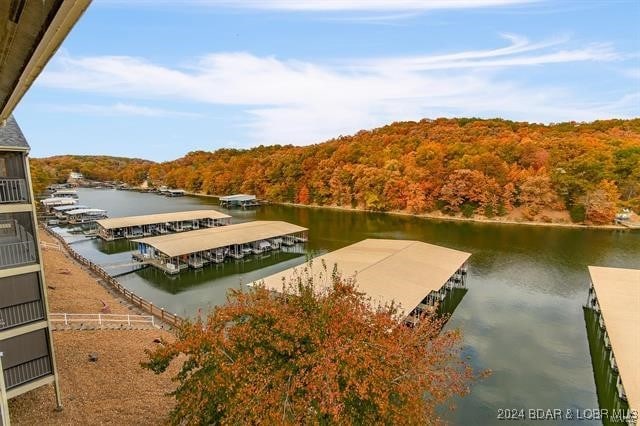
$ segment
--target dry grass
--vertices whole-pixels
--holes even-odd
[[[162,330],[98,330],[94,331],[54,331],[53,337],[64,409],[56,413],[53,385],[45,386],[10,400],[10,413],[13,424],[21,425],[48,424],[80,425],[95,424],[136,425],[163,423],[174,403],[174,399],[165,395],[176,386],[170,379],[177,371],[178,365],[172,365],[169,371],[159,376],[140,367],[140,362],[146,359],[143,349],[151,349],[157,344],[152,341],[158,337],[173,339],[171,334]],[[50,308],[51,312],[84,313],[96,313],[101,311],[104,301],[114,313],[132,312],[123,303],[103,287],[86,271],[63,252],[50,249],[43,252],[47,283]],[[91,352],[98,355],[98,362],[90,362],[87,357]],[[55,242],[52,238],[42,232],[39,237],[46,242]]]

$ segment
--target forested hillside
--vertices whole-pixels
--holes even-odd
[[[126,158],[122,157],[65,155],[45,158],[30,158],[30,166],[35,193],[40,192],[51,183],[65,183],[71,171],[81,172],[88,180],[109,181],[121,181],[133,184],[141,183],[146,177],[150,166],[155,163],[147,160]]]
[[[382,211],[404,211],[412,213],[441,212],[454,215],[495,217],[513,214],[528,220],[555,221],[554,213],[569,213],[576,222],[611,223],[618,208],[627,206],[640,211],[640,119],[599,121],[585,124],[571,123],[544,125],[497,120],[463,119],[439,119],[396,123],[380,128],[306,147],[284,146],[259,147],[248,150],[221,149],[214,152],[192,152],[177,160],[158,164],[135,163],[122,169],[105,169],[103,174],[96,173],[93,165],[86,162],[77,168],[84,173],[111,179],[142,180],[147,169],[151,181],[206,194],[253,193],[272,201],[360,208]],[[56,160],[45,160],[51,166]]]

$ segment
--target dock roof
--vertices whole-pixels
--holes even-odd
[[[219,197],[220,202],[221,201],[248,201],[255,200],[256,196],[254,195],[242,194],[233,194],[235,195],[223,196]]]
[[[385,304],[395,301],[399,308],[402,318],[406,317],[431,291],[438,291],[471,255],[468,253],[422,242],[407,240],[367,239],[316,258],[312,261],[312,272],[315,278],[323,271],[322,260],[326,264],[328,272],[331,273],[335,264],[343,277],[355,277],[357,287],[376,303]],[[276,291],[282,291],[283,279],[288,282],[306,266],[302,265],[272,275],[255,283],[263,282],[267,288]],[[315,279],[316,283],[326,281]]]
[[[629,269],[589,266],[589,271],[606,328],[628,401],[630,407],[636,410],[640,409],[640,368],[638,368],[638,354],[640,354],[640,269]]]
[[[77,204],[78,200],[73,198],[55,197],[49,197],[51,198],[46,198],[42,200],[41,201],[42,204],[47,206],[58,205],[66,205]]]
[[[208,218],[213,219],[230,218],[230,216],[215,210],[210,209],[206,210],[202,210],[175,212],[136,216],[113,218],[105,219],[97,221],[100,226],[106,229],[111,229],[147,225],[159,223],[163,223],[189,220],[204,219]]]
[[[71,210],[84,209],[89,208],[89,206],[81,205],[65,205],[61,206],[56,206],[52,208],[57,212],[65,212]]]
[[[87,214],[96,213],[106,213],[106,210],[93,208],[79,208],[71,210],[70,210],[66,212],[68,216],[69,215]]]
[[[208,228],[184,233],[179,233],[133,240],[134,242],[143,243],[153,247],[170,257],[177,256],[224,247],[236,244],[242,244],[307,231],[307,229],[284,221],[253,221],[243,223],[212,228]]]

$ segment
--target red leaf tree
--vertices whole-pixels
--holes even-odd
[[[341,278],[337,271],[328,272],[325,265],[322,287],[307,269],[287,283],[283,283],[283,292],[275,294],[260,286],[231,292],[226,303],[216,308],[205,318],[185,323],[178,331],[177,340],[148,353],[149,359],[145,366],[158,373],[163,372],[174,358],[184,362],[176,379],[179,384],[173,394],[177,401],[170,420],[177,424],[225,424],[241,422],[249,424],[381,424],[432,423],[437,420],[435,407],[448,401],[452,396],[465,394],[473,377],[469,366],[459,358],[460,332],[442,330],[443,320],[427,317],[413,329],[398,323],[397,310],[394,306],[375,307],[357,288],[353,281]]]

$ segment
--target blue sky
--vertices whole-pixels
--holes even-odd
[[[32,146],[32,157],[60,154],[101,154],[138,157],[161,161],[177,158],[192,150],[214,150],[221,147],[246,148],[263,144],[310,144],[396,121],[455,116],[496,117],[534,122],[587,121],[603,118],[640,117],[640,1],[460,0],[182,0],[95,0],[14,113]]]

